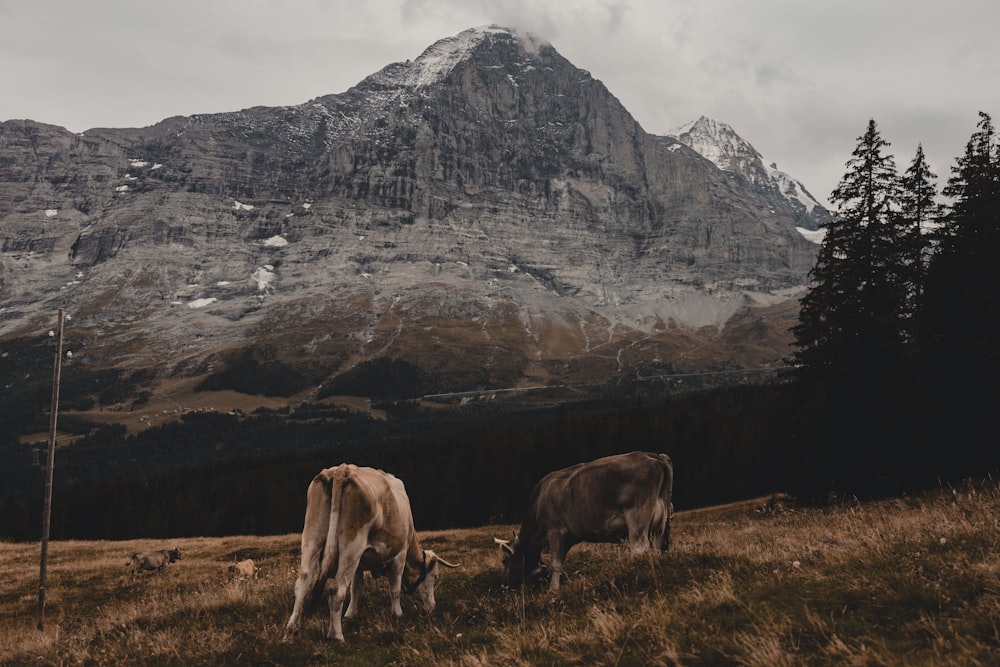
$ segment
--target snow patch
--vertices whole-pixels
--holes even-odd
[[[233,208],[236,210],[250,211],[255,208],[253,205],[241,203],[240,201],[234,199],[234,204]]]
[[[796,229],[803,237],[812,242],[818,244],[822,243],[826,233],[826,229],[811,230],[801,227],[796,227]]]
[[[58,209],[46,209],[45,212],[45,216],[50,218],[56,216],[58,213]]]
[[[115,188],[116,193],[117,192],[126,192],[130,189],[128,185],[122,185]]]
[[[132,167],[141,168],[145,167],[149,165],[148,161],[140,159],[130,159],[130,164]]]
[[[269,288],[271,283],[276,278],[273,265],[268,264],[257,268],[251,275],[251,279],[257,283],[258,291],[263,292]]]
[[[289,243],[282,235],[276,235],[269,238],[262,242],[265,247],[279,248],[287,246]]]
[[[440,40],[429,47],[412,63],[408,62],[402,66],[391,66],[378,74],[389,79],[394,83],[416,89],[431,85],[443,79],[459,64],[468,58],[469,54],[488,37],[494,35],[509,35],[518,41],[526,53],[536,56],[547,43],[528,33],[515,33],[501,26],[492,25],[478,27],[463,31],[457,35]]]
[[[218,300],[214,297],[210,297],[206,298],[201,298],[193,300],[187,303],[188,307],[192,309],[197,309],[207,307]]]
[[[772,162],[766,169],[771,181],[775,183],[783,195],[788,199],[799,201],[809,213],[819,204],[805,189],[800,182],[781,170],[777,169],[776,164]]]

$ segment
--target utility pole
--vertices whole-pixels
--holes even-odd
[[[58,324],[56,334],[56,350],[55,354],[50,419],[50,429],[45,472],[46,476],[43,508],[39,592],[38,630],[44,630],[45,601],[48,549],[50,525],[54,462],[62,356],[63,333],[65,316],[63,307],[58,309]]]

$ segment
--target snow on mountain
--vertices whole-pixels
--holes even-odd
[[[794,204],[803,206],[807,214],[812,214],[817,207],[824,210],[822,206],[808,191],[802,183],[785,172],[778,169],[774,162],[767,163],[761,154],[748,142],[741,137],[727,124],[702,115],[700,118],[671,130],[667,134],[688,146],[723,170],[742,174],[753,185],[776,188],[780,194]]]
[[[496,25],[474,27],[455,35],[441,39],[429,46],[416,60],[392,64],[372,77],[382,84],[417,89],[431,85],[442,80],[459,64],[469,57],[472,52],[486,40],[496,36],[517,39],[526,51],[535,53],[547,43],[530,34],[516,34],[509,29]]]

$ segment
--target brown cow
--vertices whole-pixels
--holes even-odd
[[[327,637],[343,641],[341,613],[348,590],[352,594],[345,618],[356,616],[358,599],[362,591],[364,572],[387,573],[390,581],[391,611],[396,618],[402,615],[400,599],[403,586],[408,594],[416,593],[424,609],[429,613],[435,608],[434,587],[440,573],[439,563],[448,567],[458,567],[440,558],[432,551],[421,548],[415,533],[409,500],[403,482],[391,474],[375,469],[343,464],[322,470],[310,483],[307,493],[307,504],[301,542],[301,564],[295,587],[294,607],[286,628],[286,639],[299,630],[305,604],[321,595],[328,577],[334,579],[334,587],[329,599],[330,621]]]
[[[124,565],[132,567],[131,579],[134,581],[141,572],[146,571],[154,571],[159,573],[163,572],[167,565],[183,559],[183,557],[179,548],[175,548],[170,550],[162,550],[133,553]]]
[[[252,559],[247,559],[228,565],[228,571],[230,578],[238,581],[242,581],[250,579],[256,579],[260,568],[256,566]]]
[[[666,550],[669,544],[672,505],[673,467],[671,459],[666,454],[633,452],[601,458],[553,472],[542,478],[534,488],[520,532],[510,541],[493,538],[501,547],[505,584],[518,587],[524,579],[535,580],[542,574],[541,552],[546,548],[551,552],[551,576],[549,591],[558,590],[565,557],[572,546],[581,542],[616,542],[626,538],[633,552],[640,553],[653,549]]]

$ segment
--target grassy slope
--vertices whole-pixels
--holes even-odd
[[[174,547],[175,542],[55,542],[51,544],[46,631],[36,631],[39,545],[0,543],[0,664],[330,664],[495,665],[822,664],[959,665],[994,664],[1000,647],[1000,490],[992,483],[927,497],[817,509],[772,510],[755,501],[677,514],[672,549],[664,556],[633,556],[613,545],[582,545],[571,551],[567,564],[570,578],[558,594],[502,590],[492,535],[510,535],[510,525],[422,534],[423,544],[462,566],[442,576],[434,618],[426,618],[406,599],[401,621],[390,618],[385,580],[370,586],[357,619],[345,622],[345,645],[325,641],[326,613],[313,614],[293,643],[280,642],[291,604],[298,548],[297,535],[176,540],[186,557],[160,574],[130,584],[123,561],[135,549]],[[225,582],[225,566],[235,558],[253,557],[262,567],[259,581],[242,584]]]

